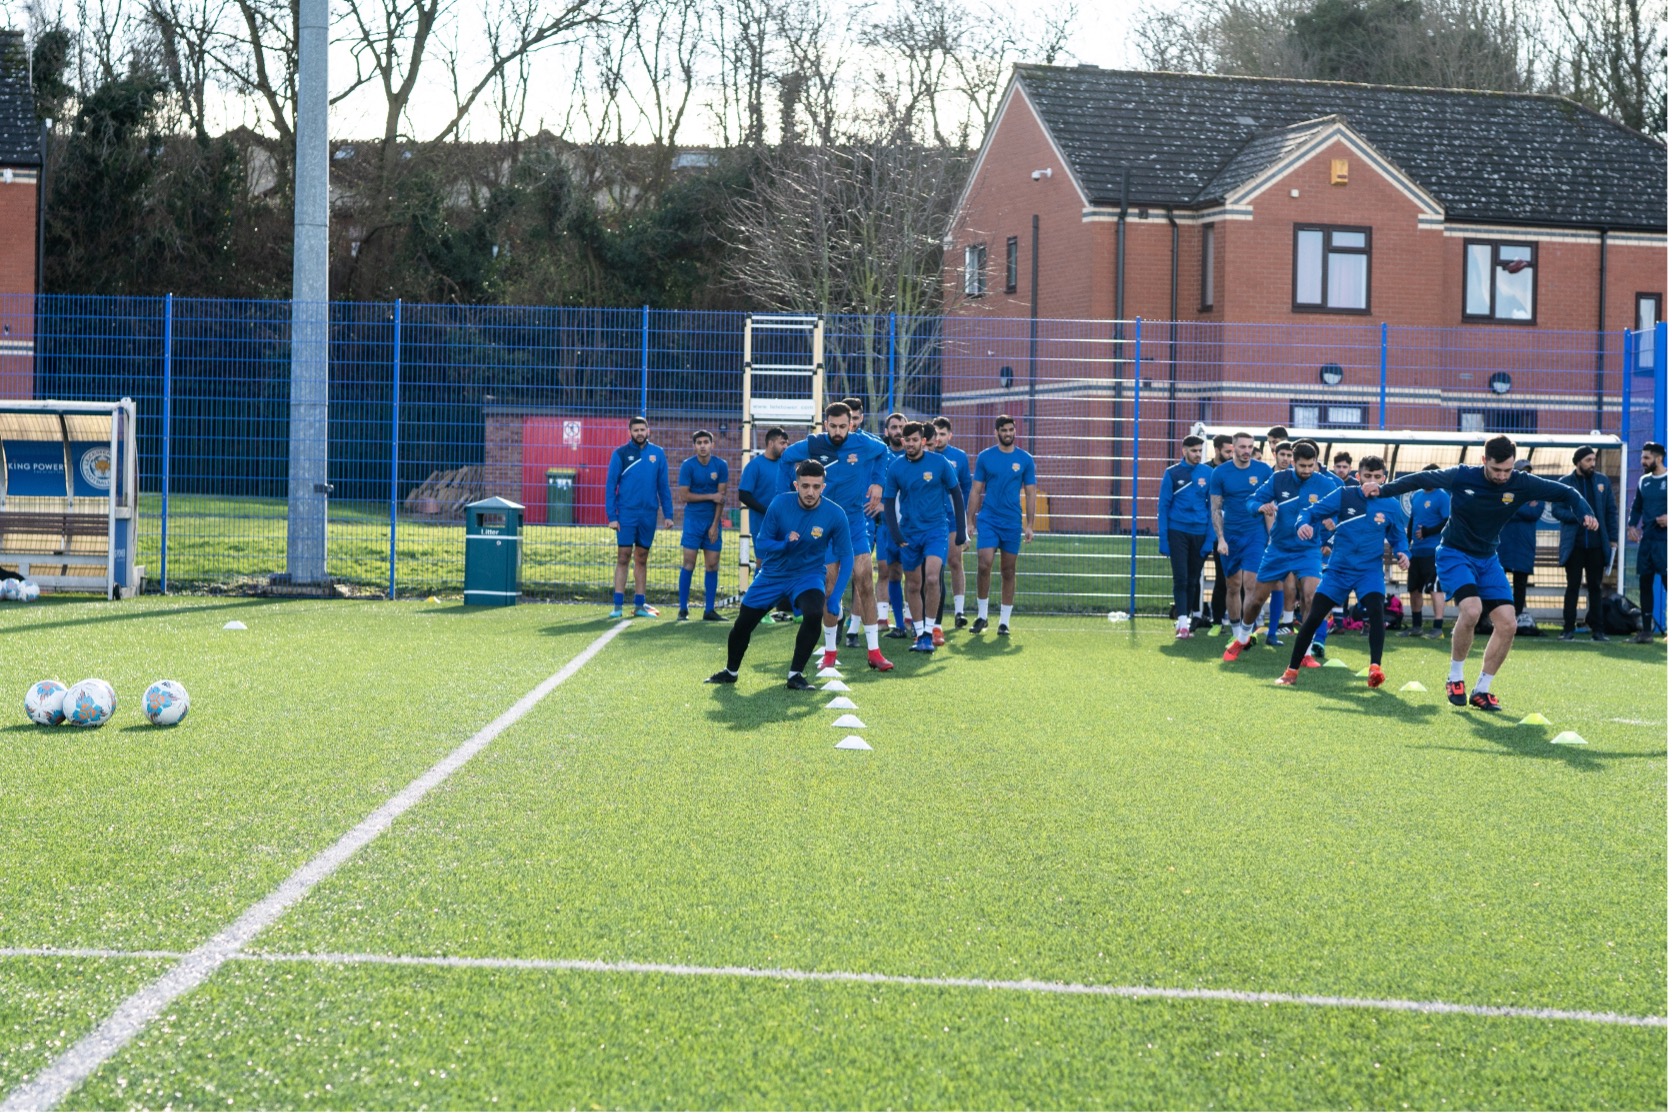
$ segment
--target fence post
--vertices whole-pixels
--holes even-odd
[[[1631,439],[1631,384],[1635,363],[1635,334],[1629,327],[1622,331],[1621,435],[1625,453],[1629,459]]]
[[[1142,342],[1142,319],[1140,315],[1134,319],[1133,404],[1131,423],[1131,488],[1129,492],[1130,538],[1129,573],[1129,615],[1136,616],[1136,595],[1138,524],[1139,434],[1140,426],[1143,347]]]
[[[896,344],[897,335],[896,313],[891,311],[888,316],[887,369],[887,385],[888,413],[896,411],[895,394]]]
[[[392,602],[396,596],[396,562],[400,417],[402,300],[397,297],[393,308],[392,363],[391,456],[389,530],[389,572],[388,597]]]
[[[1663,321],[1655,324],[1653,345],[1654,387],[1654,438],[1664,443],[1667,429],[1667,389],[1668,371],[1667,324]]]
[[[1379,387],[1378,408],[1378,428],[1385,430],[1387,426],[1388,351],[1388,325],[1384,322],[1380,327]]]
[[[168,594],[168,538],[170,483],[172,389],[172,354],[173,296],[171,292],[165,295],[163,333],[162,445],[161,482],[160,567],[160,587],[163,594]]]
[[[649,337],[650,331],[650,308],[645,304],[642,308],[641,329],[641,385],[639,414],[648,416]]]

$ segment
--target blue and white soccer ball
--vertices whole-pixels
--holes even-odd
[[[19,600],[21,589],[21,581],[15,578],[8,577],[0,581],[0,600],[14,601]]]
[[[150,686],[145,693],[142,705],[145,716],[152,724],[159,726],[174,726],[185,718],[190,708],[190,698],[186,690],[180,683],[170,680],[160,680]]]
[[[31,686],[26,693],[24,703],[26,713],[32,722],[48,726],[56,726],[65,720],[63,704],[68,689],[62,682],[55,680],[43,680]]]
[[[31,580],[23,580],[19,584],[18,600],[24,602],[33,602],[39,599],[41,592],[39,585]]]
[[[65,694],[63,702],[63,711],[67,725],[79,727],[95,727],[103,725],[114,715],[117,704],[116,694],[112,685],[102,679],[90,678],[74,683]]]

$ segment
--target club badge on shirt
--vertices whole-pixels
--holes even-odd
[[[933,480],[933,473],[930,471],[925,471],[922,475],[923,481],[928,482]]]
[[[814,526],[811,530],[810,534],[815,540],[822,538],[824,531],[821,526]]]
[[[717,480],[718,475],[718,471],[711,471],[709,476],[711,480]]]
[[[1502,495],[1501,500],[1503,504],[1508,505],[1513,504],[1515,499],[1513,493],[1506,493]]]
[[[850,465],[858,465],[858,454],[850,452],[847,458],[847,463]]]
[[[1012,464],[1012,468],[1013,472],[1020,472],[1020,463],[1018,462]],[[1205,479],[1198,479],[1197,484],[1205,484]]]

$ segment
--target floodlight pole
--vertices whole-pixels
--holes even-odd
[[[319,584],[326,579],[327,462],[329,329],[328,248],[328,40],[329,0],[298,0],[298,67],[294,204],[289,483],[287,571],[292,584]]]

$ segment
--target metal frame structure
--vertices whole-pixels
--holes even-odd
[[[130,397],[114,403],[74,401],[0,401],[0,564],[12,566],[47,590],[103,591],[108,599],[137,595],[145,571],[136,565],[139,478],[135,403]],[[62,446],[65,495],[13,495],[9,490],[10,465],[5,447],[10,443],[50,443],[56,441]],[[96,420],[107,415],[111,469],[110,494],[105,497],[76,496],[74,480],[79,464],[71,459],[71,442],[86,442],[91,427],[72,432],[72,416]],[[69,574],[69,568],[100,566],[98,553],[71,550],[73,519],[97,520],[99,503],[103,505],[105,545],[102,575]],[[54,437],[40,438],[45,425],[33,423],[34,431],[13,436],[7,431],[13,417],[40,417],[57,430]],[[55,532],[27,518],[63,517],[61,531]],[[57,536],[59,546],[50,550],[33,542]],[[62,574],[44,574],[34,568],[61,568]],[[78,502],[95,505],[94,512],[80,512]],[[20,538],[26,542],[19,547],[11,542]]]
[[[740,468],[746,467],[758,452],[753,444],[756,422],[781,422],[807,427],[812,434],[821,430],[824,405],[825,363],[824,359],[825,321],[823,315],[751,315],[744,319],[742,381],[742,454]],[[808,363],[758,363],[754,362],[756,331],[805,333],[810,341]],[[756,395],[754,379],[755,375],[806,377],[808,384],[808,396]],[[741,505],[739,532],[739,590],[747,589],[752,575],[751,510]]]

